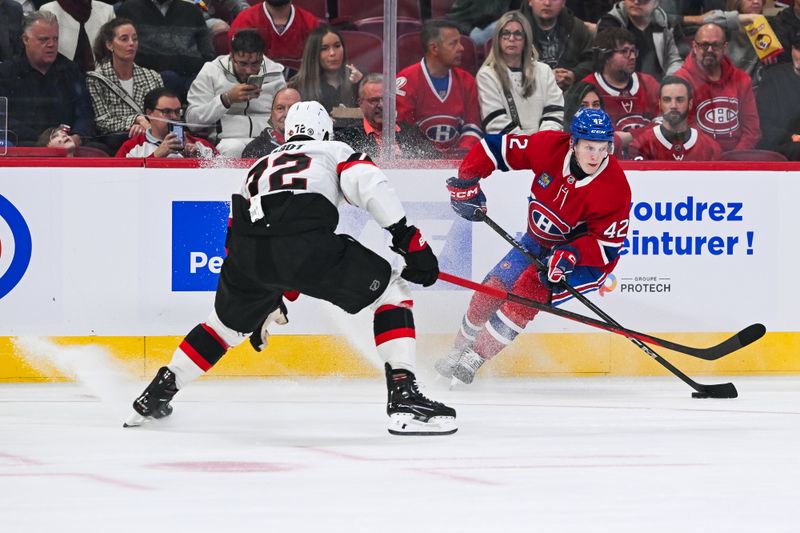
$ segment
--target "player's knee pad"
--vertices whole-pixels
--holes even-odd
[[[371,305],[372,310],[374,311],[385,305],[412,307],[413,300],[410,288],[406,280],[401,277],[398,270],[393,269],[386,289]]]
[[[228,348],[237,346],[246,339],[248,338],[251,332],[240,332],[236,331],[222,323],[215,310],[213,308],[204,325],[211,329],[213,332]]]

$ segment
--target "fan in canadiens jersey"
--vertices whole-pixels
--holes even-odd
[[[480,220],[479,211],[486,212],[486,198],[480,187],[480,180],[496,171],[531,170],[533,174],[527,216],[527,231],[520,243],[531,253],[538,257],[547,269],[540,272],[521,251],[513,249],[484,277],[484,283],[539,302],[555,305],[567,300],[571,295],[557,285],[564,279],[573,287],[583,293],[596,290],[617,264],[621,247],[628,231],[631,194],[627,178],[612,154],[613,124],[604,110],[585,108],[577,112],[572,122],[570,133],[544,131],[529,135],[488,135],[470,151],[460,166],[458,176],[447,179],[453,209],[461,216],[471,221]],[[536,315],[538,310],[477,293],[472,298],[450,352],[436,362],[436,369],[442,376],[470,384],[480,366],[510,344]]]

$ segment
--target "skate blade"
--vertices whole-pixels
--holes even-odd
[[[390,423],[388,429],[389,433],[393,435],[410,436],[428,436],[449,435],[455,433],[457,429],[454,417],[444,417],[446,416],[433,417],[427,422],[422,422],[414,418],[412,414],[406,413],[396,413],[390,416]]]
[[[123,424],[124,428],[141,426],[149,420],[149,418],[145,417],[134,411],[131,415]]]
[[[458,387],[467,385],[469,384],[459,379],[455,376],[453,376],[450,381],[449,390],[453,390],[457,388]]]

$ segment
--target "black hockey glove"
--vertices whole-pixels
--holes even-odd
[[[404,257],[406,265],[401,274],[403,278],[413,283],[420,284],[426,287],[432,285],[437,281],[439,272],[438,261],[427,242],[423,238],[419,230],[414,226],[407,226],[405,216],[399,221],[386,229],[392,234],[392,250]]]
[[[480,185],[480,178],[464,179],[460,179],[456,177],[451,177],[446,180],[448,190],[450,194],[451,207],[461,217],[471,221],[477,221],[481,219],[477,212],[481,211],[483,215],[487,212],[486,201],[486,196],[482,191]]]

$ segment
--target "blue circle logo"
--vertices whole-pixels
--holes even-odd
[[[8,254],[12,254],[5,273],[0,270],[0,300],[17,285],[24,275],[30,262],[32,249],[32,242],[30,230],[22,215],[8,199],[0,194],[0,224],[4,221],[10,230],[13,242],[3,242],[6,238],[0,238],[0,265],[7,264]],[[0,236],[4,235],[0,231]]]

